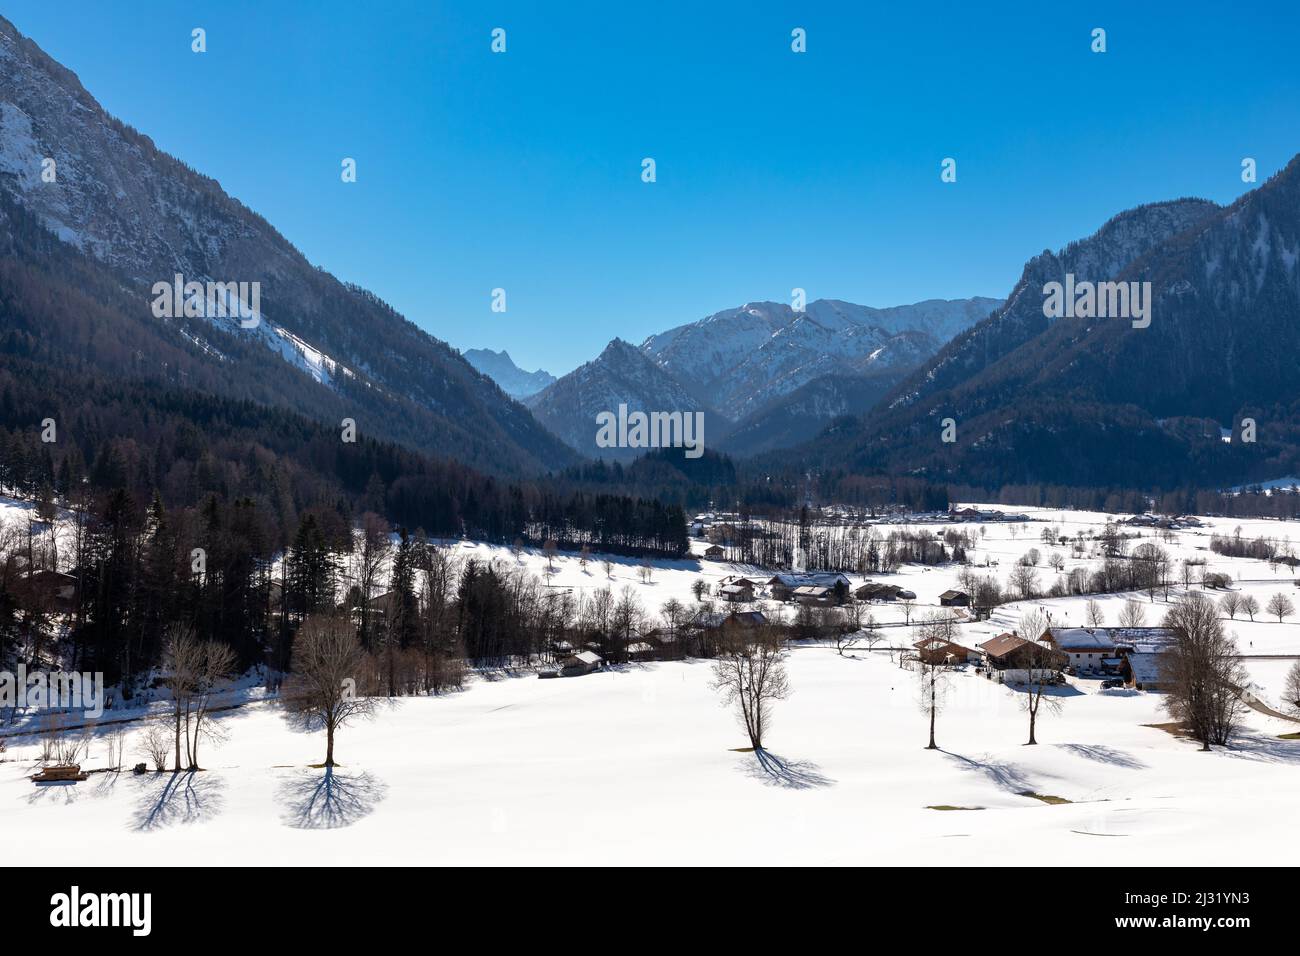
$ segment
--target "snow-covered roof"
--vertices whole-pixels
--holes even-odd
[[[1072,628],[1051,628],[1050,633],[1053,640],[1060,649],[1065,651],[1098,650],[1109,651],[1114,649],[1115,643],[1107,628],[1091,628],[1076,627]]]
[[[1160,653],[1132,653],[1128,655],[1129,666],[1132,674],[1132,678],[1135,683],[1148,684],[1159,682],[1159,663]]]
[[[589,650],[584,650],[575,655],[575,659],[583,663],[594,665],[602,662],[602,658],[597,654]]]
[[[796,588],[802,586],[820,586],[832,588],[841,583],[847,586],[851,585],[849,578],[842,573],[830,572],[783,572],[773,576],[767,583],[780,583],[790,588]]]

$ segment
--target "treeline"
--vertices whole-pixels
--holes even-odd
[[[506,544],[520,538],[538,544],[549,539],[590,544],[614,552],[679,556],[687,550],[685,515],[679,506],[618,494],[592,495],[557,483],[501,481],[450,460],[433,459],[404,447],[359,436],[346,442],[340,432],[286,411],[247,402],[135,383],[94,383],[76,404],[64,404],[55,374],[32,366],[31,377],[20,384],[0,368],[0,486],[32,499],[64,498],[83,484],[100,495],[120,490],[147,504],[156,493],[168,508],[192,508],[212,497],[224,502],[252,500],[267,517],[271,543],[282,548],[296,531],[302,512],[325,508],[347,515],[374,511],[397,523],[443,537],[466,537]]]
[[[736,525],[711,533],[724,548],[726,560],[772,568],[792,568],[798,566],[805,570],[866,574],[895,572],[904,563],[932,565],[964,560],[974,541],[966,530],[949,529],[938,539],[931,533],[903,528],[882,532],[875,526],[856,527],[815,525],[808,509],[804,508],[793,514],[780,514],[758,520],[744,514]]]

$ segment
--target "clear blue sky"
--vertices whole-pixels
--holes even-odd
[[[749,300],[788,300],[791,288],[872,305],[1008,292],[1028,256],[1090,233],[1110,215],[1139,203],[1191,194],[1228,202],[1241,193],[1240,159],[1256,157],[1261,181],[1300,151],[1300,80],[1297,3],[737,3],[245,2],[204,3],[5,0],[4,15],[78,76],[103,105],[267,217],[316,264],[374,291],[424,328],[458,347],[507,347],[521,365],[562,373],[593,356],[615,335],[632,340]],[[648,155],[658,162],[658,183],[642,184],[640,162]],[[358,160],[358,183],[340,183],[340,160]],[[190,52],[190,29],[207,29],[208,53]],[[507,29],[507,54],[489,52],[492,28]],[[943,157],[958,159],[956,184],[939,182]],[[808,53],[791,53],[790,30],[807,29]],[[1107,29],[1107,53],[1089,52],[1093,27]],[[492,288],[507,289],[508,312],[489,311]]]

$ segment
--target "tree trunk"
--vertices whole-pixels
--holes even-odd
[[[927,749],[938,749],[935,740],[935,709],[932,699],[930,710],[930,724],[929,743]]]
[[[334,765],[334,727],[331,725],[327,725],[327,753],[325,763],[326,768],[332,768]]]

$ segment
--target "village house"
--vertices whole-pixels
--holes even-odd
[[[1121,665],[1115,644],[1107,628],[1072,627],[1068,628],[1048,628],[1041,637],[1043,641],[1066,655],[1069,669],[1075,674],[1081,676],[1100,676],[1118,673]]]
[[[715,560],[722,560],[724,556],[725,552],[721,546],[716,544],[712,544],[704,550],[703,554],[706,559]]]
[[[825,606],[834,603],[834,593],[829,587],[809,585],[804,585],[795,588],[792,593],[793,600],[802,605],[817,606]]]
[[[841,604],[846,602],[851,592],[851,582],[844,574],[832,572],[786,572],[775,575],[765,582],[772,600],[787,601],[794,599],[794,591],[801,587],[822,587],[830,589],[834,596],[831,603]]]
[[[77,585],[77,578],[67,573],[44,569],[29,572],[25,571],[19,574],[13,586],[14,593],[22,605],[33,608],[41,608],[58,614],[71,613],[75,608],[75,597]]]
[[[1161,627],[1129,627],[1061,628],[1049,627],[1042,636],[1042,640],[1066,654],[1073,673],[1082,676],[1106,676],[1126,674],[1126,658],[1133,653],[1157,653],[1176,638],[1172,629]]]
[[[752,584],[745,582],[719,585],[718,594],[722,600],[730,603],[745,602],[752,602],[755,598]]]
[[[1024,639],[1013,633],[1003,633],[979,645],[982,656],[982,664],[992,672],[1002,672],[1008,675],[1027,675],[1031,669],[1058,671],[1063,670],[1068,662],[1066,656],[1058,650]]]
[[[941,638],[931,638],[915,642],[913,646],[916,650],[918,658],[924,663],[934,665],[955,665],[975,662],[981,659],[980,653],[974,650]]]
[[[867,581],[856,590],[855,597],[861,601],[882,601],[891,602],[897,600],[915,600],[916,596],[914,592],[904,589],[897,585]]]

